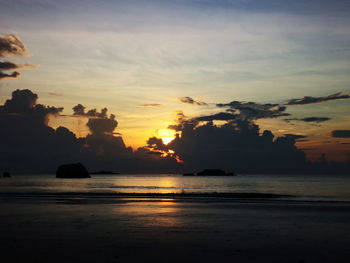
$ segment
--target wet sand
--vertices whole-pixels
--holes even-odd
[[[349,262],[350,254],[350,203],[287,201],[264,199],[173,198],[163,198],[157,197],[109,198],[63,197],[18,197],[2,195],[0,199],[0,248],[1,258],[8,258],[5,262],[27,262],[31,260],[35,262],[214,262]]]

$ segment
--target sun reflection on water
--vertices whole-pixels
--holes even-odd
[[[183,183],[179,177],[162,176],[154,177],[136,177],[136,176],[131,179],[124,177],[116,177],[110,188],[113,189],[113,192],[128,193],[153,193],[168,194],[181,192],[182,187]]]
[[[182,215],[179,203],[171,199],[165,198],[167,199],[162,199],[139,201],[135,202],[135,201],[128,202],[122,205],[115,206],[115,212],[124,214],[128,215],[131,220],[135,220],[139,225],[157,227],[180,227],[183,223]]]

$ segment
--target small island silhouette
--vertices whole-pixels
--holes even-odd
[[[11,176],[10,172],[3,172],[3,177],[6,178],[10,178]]]
[[[73,164],[68,164],[60,165],[57,169],[56,174],[56,178],[89,178],[91,177],[86,168],[80,163],[71,163]]]

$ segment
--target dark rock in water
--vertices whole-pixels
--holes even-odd
[[[10,178],[11,176],[12,175],[8,172],[4,172],[3,175],[4,178]]]
[[[234,176],[234,173],[227,173],[223,170],[219,169],[206,169],[202,171],[197,173],[198,176]]]
[[[90,176],[86,168],[80,163],[75,163],[71,164],[68,164],[62,165],[57,168],[56,174],[56,178],[90,178]]]

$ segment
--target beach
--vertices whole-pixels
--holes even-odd
[[[7,258],[6,262],[26,262],[32,260],[36,262],[217,262],[347,262],[350,257],[349,245],[350,241],[350,202],[334,202],[282,200],[271,198],[246,198],[184,197],[155,196],[131,197],[110,197],[55,195],[48,196],[38,195],[4,195],[0,198],[0,249],[2,258]]]

